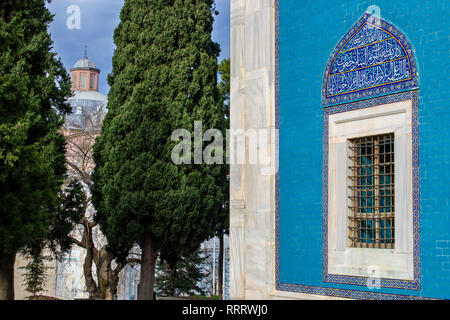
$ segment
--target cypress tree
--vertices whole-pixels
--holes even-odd
[[[107,79],[111,87],[108,98],[108,112],[104,120],[102,133],[94,147],[95,163],[93,200],[97,210],[96,218],[108,240],[109,250],[120,260],[125,258],[133,243],[138,243],[142,249],[140,299],[152,299],[153,293],[156,258],[160,252],[162,260],[173,264],[181,256],[194,252],[205,239],[212,236],[223,199],[222,188],[218,179],[224,175],[225,166],[194,163],[177,165],[171,161],[171,151],[177,143],[171,139],[172,131],[183,127],[193,133],[194,121],[201,121],[203,130],[214,128],[221,129],[223,114],[217,87],[217,59],[220,49],[211,39],[214,9],[212,0],[125,0],[121,13],[121,21],[115,31],[114,40],[117,48],[113,57],[113,70]]]
[[[29,258],[27,265],[20,268],[25,270],[24,279],[25,291],[31,295],[27,298],[31,299],[35,298],[40,293],[44,292],[45,284],[47,277],[47,271],[49,268],[46,264],[46,260],[50,260],[49,257],[45,256],[41,250],[37,250],[36,252],[30,252],[27,258]]]
[[[200,251],[198,250],[185,257],[179,257],[178,261],[171,265],[167,261],[161,262],[157,265],[156,288],[159,295],[173,297],[183,295],[187,295],[204,294],[203,290],[197,284],[204,278],[205,274],[203,268],[206,257],[201,255]]]
[[[223,290],[224,262],[224,235],[229,233],[229,179],[225,174],[229,172],[229,166],[227,163],[226,170],[222,176],[221,183],[223,188],[224,198],[222,207],[218,214],[218,219],[216,233],[219,239],[218,284],[218,290],[219,300],[223,300]],[[224,118],[223,119],[223,128],[230,128],[229,120],[230,96],[230,59],[224,59],[219,63],[218,72],[221,78],[218,85],[223,111]]]
[[[17,252],[40,245],[49,238],[51,232],[56,236],[59,232],[51,226],[58,214],[57,205],[57,195],[64,180],[65,168],[65,158],[64,137],[58,131],[63,121],[63,116],[71,110],[66,101],[70,94],[70,80],[61,62],[52,51],[52,42],[47,30],[52,17],[46,6],[46,0],[1,0],[0,5],[0,204],[0,299],[14,299],[13,281],[15,256]]]

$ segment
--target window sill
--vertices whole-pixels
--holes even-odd
[[[362,277],[369,277],[391,279],[414,280],[413,263],[413,253],[404,253],[398,252],[394,249],[355,248],[347,248],[342,251],[328,251],[329,258],[328,271],[331,274],[344,275]]]

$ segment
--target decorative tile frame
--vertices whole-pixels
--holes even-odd
[[[395,92],[416,89],[418,88],[418,73],[413,50],[406,36],[394,26],[382,19],[378,19],[366,12],[352,27],[344,37],[340,40],[338,44],[334,49],[327,63],[324,74],[322,85],[322,106],[329,106],[341,103],[347,103],[354,100],[383,95]],[[348,92],[344,92],[339,94],[329,95],[327,91],[333,65],[340,54],[350,39],[355,36],[362,27],[367,24],[388,34],[401,46],[406,54],[405,58],[408,60],[409,78],[387,83],[381,83],[374,86]],[[377,25],[371,24],[373,18]],[[367,66],[360,69],[366,69],[372,66]],[[355,50],[356,48],[351,49]]]
[[[327,108],[323,110],[323,282],[330,282],[366,286],[368,277],[364,277],[330,274],[328,272],[328,150],[329,116],[333,114],[345,112],[408,100],[412,100],[412,182],[413,228],[413,268],[414,280],[386,279],[384,278],[380,279],[380,287],[401,289],[420,290],[421,286],[420,277],[420,209],[419,182],[419,148],[418,125],[418,102],[419,98],[418,91],[415,90],[361,101]]]
[[[371,107],[383,104],[406,100],[413,100],[412,121],[412,131],[413,153],[412,157],[413,195],[413,249],[414,281],[409,281],[390,279],[381,279],[381,286],[386,287],[400,289],[420,290],[421,286],[420,277],[420,201],[419,178],[418,105],[419,96],[417,90],[365,100],[324,109],[323,114],[323,247],[323,281],[357,285],[366,285],[367,278],[361,277],[332,275],[328,274],[327,262],[328,244],[328,233],[327,229],[328,221],[328,188],[327,184],[328,166],[328,116],[335,113]],[[369,291],[336,288],[285,283],[281,282],[280,275],[280,176],[278,171],[275,177],[275,290],[294,292],[304,294],[321,295],[354,299],[397,300],[414,300],[429,299],[422,296],[384,293]],[[280,17],[279,12],[280,0],[274,0],[275,8],[275,126],[278,130],[280,126],[280,108],[279,85],[280,71],[279,67],[280,57]],[[418,82],[417,69],[411,47],[405,36],[392,26],[393,30],[400,33],[404,38],[411,53],[411,63],[414,67],[413,80],[408,89],[416,89]],[[396,88],[387,88],[383,92],[377,91],[367,92],[367,95],[378,95],[390,93]],[[330,105],[337,102],[328,100],[323,94],[322,101],[324,106]],[[365,14],[355,25],[368,19],[369,15]],[[352,96],[343,96],[340,100],[351,100]],[[342,46],[337,46],[333,55],[337,54]],[[329,71],[331,56],[325,72]],[[323,79],[326,86],[327,73]],[[356,96],[360,99],[365,96]]]

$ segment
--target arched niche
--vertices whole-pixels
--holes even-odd
[[[376,276],[379,288],[393,288],[413,290],[421,290],[420,255],[420,195],[419,191],[418,74],[413,50],[405,35],[389,23],[366,13],[358,21],[339,42],[328,60],[322,85],[323,130],[323,281],[366,286],[373,275],[370,267],[377,266]],[[392,157],[386,160],[385,143],[388,139]],[[373,230],[371,239],[359,237],[368,230]],[[391,231],[390,246],[386,245],[386,229]],[[369,198],[374,199],[370,206],[361,204]],[[387,172],[392,176],[386,185],[384,177]],[[383,199],[388,193],[390,198],[389,207]],[[392,223],[390,228],[385,228],[388,216]],[[369,166],[372,174],[363,173]],[[375,140],[390,136],[380,143]],[[372,227],[363,226],[370,220]],[[372,211],[368,215],[367,206]]]
[[[342,38],[334,49],[327,63],[322,84],[322,103],[324,107],[387,94],[409,90],[418,89],[418,73],[413,50],[406,36],[393,25],[366,12]]]

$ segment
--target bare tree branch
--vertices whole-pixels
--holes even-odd
[[[70,237],[70,239],[74,244],[78,246],[86,249],[86,245],[81,241],[80,241],[73,237]]]

